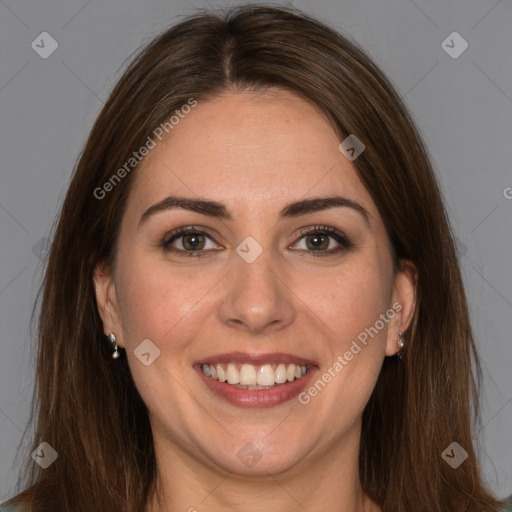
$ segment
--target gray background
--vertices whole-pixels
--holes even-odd
[[[489,486],[501,497],[512,493],[512,399],[510,319],[512,315],[512,188],[511,156],[512,112],[512,2],[508,0],[311,0],[290,3],[352,35],[373,57],[403,95],[423,133],[442,184],[446,203],[456,233],[475,331],[484,366],[485,380],[480,454]],[[193,12],[196,7],[228,6],[228,2],[166,2],[162,0],[109,0],[0,0],[0,320],[1,324],[0,381],[0,502],[11,496],[19,461],[15,461],[17,445],[29,441],[23,438],[34,380],[34,346],[30,328],[30,313],[42,273],[45,240],[63,198],[75,160],[96,117],[125,62],[135,50],[168,25]],[[58,50],[43,60],[30,45],[45,30],[58,42]],[[441,44],[455,30],[469,43],[468,49],[457,58],[450,57]],[[448,39],[447,44],[459,51],[460,43]]]

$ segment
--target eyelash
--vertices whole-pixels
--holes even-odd
[[[310,235],[321,234],[326,234],[340,244],[337,248],[326,251],[303,250],[311,253],[313,257],[324,257],[337,255],[341,252],[352,248],[353,245],[346,235],[338,230],[328,226],[317,225],[313,227],[303,229],[300,233],[297,242]],[[174,241],[189,234],[197,234],[204,235],[211,240],[214,241],[210,235],[206,232],[193,226],[179,228],[165,235],[159,244],[165,252],[173,252],[184,257],[204,257],[209,250],[188,251],[181,249],[177,249],[170,246]]]

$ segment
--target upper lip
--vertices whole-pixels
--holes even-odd
[[[257,366],[265,364],[281,363],[286,364],[295,364],[301,366],[314,366],[318,364],[314,361],[296,356],[291,354],[275,352],[269,353],[258,353],[231,352],[229,353],[216,354],[197,361],[195,364],[206,364],[229,363],[247,363]]]

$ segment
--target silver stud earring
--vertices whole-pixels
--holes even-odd
[[[399,337],[398,341],[397,343],[400,348],[401,349],[403,349],[403,348],[405,344],[405,338],[404,333],[400,330],[398,331]],[[402,351],[403,350],[400,350],[397,355],[401,360],[404,357]]]
[[[116,337],[114,333],[110,333],[108,336],[110,342],[114,349],[114,351],[112,355],[112,358],[115,359],[119,358],[120,354],[118,350],[118,347],[116,341]]]

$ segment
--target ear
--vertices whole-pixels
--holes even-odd
[[[117,299],[115,284],[112,273],[104,263],[99,263],[95,268],[93,274],[93,280],[98,311],[102,320],[105,334],[115,333],[116,337],[116,342],[119,347],[124,347],[124,343],[122,337],[122,330]]]
[[[418,272],[415,266],[410,260],[400,260],[395,275],[392,294],[392,300],[393,310],[397,313],[389,323],[388,328],[388,336],[385,353],[387,357],[395,355],[401,350],[398,344],[399,335],[399,331],[405,333],[409,327],[413,319],[416,305],[416,288]]]

